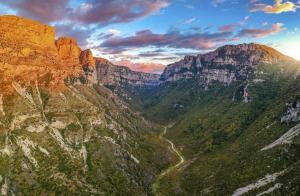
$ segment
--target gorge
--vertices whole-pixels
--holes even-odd
[[[259,44],[226,45],[207,53],[194,56],[187,55],[181,60],[166,66],[162,74],[155,74],[133,71],[124,66],[116,65],[101,57],[94,57],[90,49],[81,50],[75,38],[67,37],[55,38],[55,28],[26,18],[14,16],[0,16],[0,183],[2,195],[205,195],[256,195],[268,193],[282,195],[297,195],[299,191],[299,158],[300,142],[299,132],[300,62],[270,47]]]

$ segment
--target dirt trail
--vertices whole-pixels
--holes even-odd
[[[176,147],[173,142],[168,139],[165,137],[164,137],[167,132],[168,126],[165,126],[163,131],[160,135],[159,138],[166,141],[167,142],[169,146],[171,151],[175,153],[179,158],[180,159],[178,163],[174,165],[171,166],[165,170],[160,173],[160,174],[155,181],[155,182],[152,186],[152,191],[154,195],[161,195],[159,192],[159,188],[161,179],[165,176],[173,171],[179,167],[186,162],[183,156]]]

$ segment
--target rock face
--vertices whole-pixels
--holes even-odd
[[[11,58],[6,59],[12,62],[20,62],[24,58],[34,57],[33,53],[34,54],[39,54],[39,58],[43,57],[46,58],[53,58],[57,61],[57,55],[56,48],[54,44],[54,40],[55,34],[54,28],[31,20],[18,17],[14,16],[0,16],[0,28],[1,54],[1,58],[10,51]],[[46,56],[45,51],[49,52]],[[30,60],[36,60],[35,58]]]
[[[95,62],[93,56],[93,55],[90,49],[87,49],[83,51],[81,49],[78,45],[76,39],[68,37],[62,37],[55,41],[55,44],[57,48],[59,55],[60,59],[62,60],[64,65],[71,67],[76,70],[78,71],[79,70],[84,71],[84,74],[86,81],[93,84],[97,82],[96,75],[95,66]]]
[[[12,89],[11,85],[13,81],[17,81],[25,85],[29,85],[32,81],[43,80],[44,84],[56,89],[63,88],[65,78],[70,77],[77,77],[81,75],[85,76],[87,80],[92,83],[96,82],[95,75],[95,64],[92,57],[91,51],[82,51],[78,45],[75,39],[66,37],[55,40],[55,32],[54,28],[44,24],[42,24],[32,20],[14,16],[0,16],[0,79],[1,83],[0,90],[5,93],[9,93]]]
[[[94,68],[96,67],[96,64],[92,53],[90,49],[89,49],[82,51],[80,54],[80,64],[84,65],[88,65]]]
[[[294,60],[269,47],[263,45],[253,44],[243,44],[239,45],[229,45],[221,47],[214,51],[205,54],[201,54],[196,56],[187,56],[182,60],[173,64],[167,66],[160,78],[161,81],[176,81],[181,79],[198,78],[203,79],[207,82],[216,81],[223,83],[229,84],[237,78],[241,76],[245,76],[245,72],[249,69],[256,65],[263,64],[276,64],[282,62],[290,61],[294,61]]]
[[[18,80],[24,83],[34,80],[58,68],[60,64],[60,61],[54,41],[55,37],[55,30],[51,27],[31,20],[13,16],[0,16],[0,78],[1,84],[0,91],[7,92],[10,88],[9,86],[13,80]],[[59,86],[64,82],[59,79],[64,77],[64,73],[62,69],[52,73],[57,79],[52,81],[51,82],[53,86]]]
[[[123,66],[117,66],[106,60],[101,58],[96,58],[96,62],[97,76],[99,83],[106,85],[119,85],[128,84],[136,86],[154,86],[159,84],[159,79],[160,75],[147,73],[137,72],[131,70],[127,67]]]
[[[300,100],[295,100],[295,101],[287,103],[286,106],[287,106],[287,110],[283,116],[282,115],[281,119],[282,124],[283,122],[287,123],[294,122],[299,122],[300,120]]]

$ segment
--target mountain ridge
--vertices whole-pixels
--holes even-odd
[[[134,71],[129,68],[125,66],[118,65],[114,65],[114,64],[105,59],[98,58],[94,58],[96,59],[98,81],[103,84],[106,85],[122,85],[127,84],[137,86],[154,86],[159,84],[159,79],[160,75],[158,74],[147,73]]]
[[[76,39],[69,37],[62,37],[54,40],[55,32],[54,28],[31,20],[15,16],[1,16],[2,26],[0,30],[3,32],[2,41],[7,46],[2,46],[2,61],[6,63],[6,73],[14,64],[27,63],[30,61],[31,66],[24,67],[18,66],[16,70],[4,75],[10,75],[14,78],[21,77],[25,75],[33,80],[37,79],[37,75],[35,77],[30,73],[34,72],[38,73],[39,77],[49,71],[57,81],[52,85],[55,89],[63,86],[65,78],[74,78],[69,81],[86,82],[92,84],[100,83],[104,85],[115,86],[128,84],[134,86],[156,86],[166,82],[170,82],[185,79],[195,78],[210,83],[213,81],[218,81],[227,85],[243,74],[244,70],[259,64],[269,64],[287,61],[292,62],[296,60],[284,55],[272,48],[267,46],[253,43],[249,44],[230,45],[226,45],[207,53],[194,56],[186,56],[181,60],[166,66],[162,74],[155,74],[133,71],[128,68],[123,66],[115,65],[107,60],[99,57],[94,57],[90,49],[82,50],[78,45]],[[19,48],[14,51],[20,51],[14,55],[16,60],[3,56],[8,51],[13,49],[17,44]],[[8,32],[19,35],[19,38],[12,40],[9,36]],[[18,30],[28,26],[32,28],[31,33]],[[24,47],[24,37],[28,37],[28,44],[33,48]],[[13,29],[9,28],[14,24],[18,24],[19,29]],[[9,86],[13,79],[6,81],[4,86]],[[239,70],[238,74],[227,68]],[[33,53],[37,53],[33,59],[31,59]],[[45,62],[50,64],[41,67]],[[43,56],[43,50],[48,54]],[[41,35],[44,36],[41,41]],[[28,71],[31,69],[35,71]],[[81,81],[77,80],[81,78]]]
[[[297,61],[285,55],[270,47],[263,45],[251,43],[250,44],[228,45],[223,46],[213,51],[204,54],[200,54],[195,56],[186,56],[181,60],[167,66],[161,76],[160,80],[165,81],[174,81],[194,77],[198,74],[201,74],[202,71],[209,72],[209,70],[213,70],[215,68],[219,69],[225,72],[220,74],[227,78],[230,83],[233,77],[227,67],[236,69],[240,67],[240,69],[251,67],[255,65],[264,64],[274,64],[282,62],[295,62]],[[219,81],[224,82],[225,79],[220,78]],[[218,77],[218,73],[211,73],[214,74]]]

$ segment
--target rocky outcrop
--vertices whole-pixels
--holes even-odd
[[[96,62],[95,64],[95,61],[93,55],[90,49],[89,49],[82,51],[80,54],[80,64],[81,64],[87,80],[88,81],[93,84],[97,83]]]
[[[84,72],[84,76],[86,80],[86,82],[91,83],[93,84],[97,82],[96,76],[95,63],[93,55],[90,49],[87,49],[83,51],[81,49],[78,45],[76,39],[68,37],[62,37],[55,41],[55,42],[59,55],[59,56],[65,66],[73,67],[73,69],[79,70]]]
[[[285,61],[292,60],[292,59],[284,55],[272,48],[264,45],[254,44],[242,44],[238,45],[228,45],[221,47],[214,51],[209,53],[197,56],[198,61],[200,65],[198,66],[207,65],[224,65],[245,66],[251,66],[261,64],[274,64]]]
[[[32,20],[18,17],[14,16],[0,16],[0,48],[1,62],[6,61],[6,63],[16,64],[17,63],[26,63],[30,60],[31,64],[39,64],[41,60],[47,60],[57,62],[58,60],[57,50],[55,44],[54,45],[55,32],[54,28],[47,25],[41,24]]]
[[[234,81],[238,78],[247,76],[247,70],[251,69],[253,66],[261,64],[276,64],[281,62],[294,61],[293,59],[282,54],[274,49],[267,46],[256,44],[242,44],[238,45],[229,45],[221,47],[214,51],[204,54],[200,54],[196,56],[187,56],[182,60],[173,64],[168,65],[164,71],[160,78],[161,81],[175,81],[183,79],[196,78],[204,79],[208,83],[214,81],[218,81],[222,83],[229,84]]]
[[[96,62],[97,76],[98,82],[104,85],[112,85],[116,86],[121,85],[128,84],[136,86],[154,86],[159,84],[159,79],[160,75],[156,74],[145,73],[133,71],[128,68],[129,67],[122,66],[118,66],[113,64],[107,60],[102,58],[96,58]]]
[[[90,49],[89,49],[82,51],[80,54],[80,64],[85,65],[89,65],[91,67],[95,68],[96,66],[95,60],[92,53]]]
[[[283,116],[281,118],[281,123],[282,123],[299,122],[300,120],[300,100],[297,100],[290,102],[286,104],[287,110]]]

